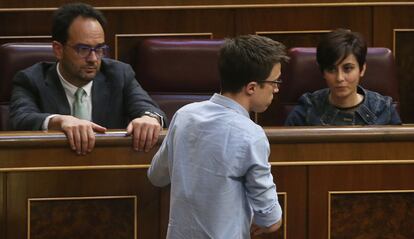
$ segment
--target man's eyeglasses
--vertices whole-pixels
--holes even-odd
[[[280,79],[276,80],[274,80],[272,81],[268,80],[258,81],[258,83],[270,83],[274,86],[280,87],[279,86],[284,82]]]
[[[92,52],[93,51],[98,59],[100,59],[108,54],[109,48],[109,46],[104,44],[103,45],[99,45],[95,47],[93,47],[86,45],[82,44],[78,44],[73,46],[69,45],[67,46],[69,46],[75,50],[80,57],[85,58],[89,57]]]

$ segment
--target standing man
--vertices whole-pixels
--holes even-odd
[[[95,132],[103,133],[108,128],[126,128],[128,134],[132,135],[134,149],[148,151],[157,141],[159,133],[166,121],[165,115],[136,81],[135,74],[129,65],[113,60],[104,58],[108,51],[108,47],[105,43],[104,29],[106,21],[102,14],[91,6],[83,3],[76,3],[62,6],[54,13],[52,31],[52,44],[54,53],[58,61],[54,63],[41,62],[17,73],[13,82],[13,89],[10,106],[10,119],[12,130],[61,130],[66,134],[71,148],[79,154],[85,154],[91,152],[95,144]]]
[[[255,235],[277,231],[281,224],[282,212],[278,200],[275,186],[268,161],[270,150],[269,143],[263,129],[249,118],[249,112],[264,112],[272,102],[273,94],[279,91],[281,63],[288,59],[283,45],[265,37],[249,35],[226,40],[220,52],[219,61],[219,69],[221,81],[221,94],[214,94],[210,100],[184,106],[175,114],[166,137],[154,158],[148,172],[148,177],[154,185],[162,187],[171,183],[170,214],[167,238],[172,239],[200,238],[229,239],[250,238],[250,230]]]

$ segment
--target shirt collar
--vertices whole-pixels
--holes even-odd
[[[240,114],[241,114],[247,117],[248,118],[250,118],[248,111],[242,106],[238,103],[230,98],[222,95],[220,94],[215,93],[210,99],[211,102],[218,104],[222,106],[233,110]]]
[[[58,75],[63,87],[72,95],[75,95],[76,91],[77,91],[78,87],[70,83],[66,80],[64,78],[59,69],[59,67],[60,63],[58,62],[56,67]],[[81,87],[85,90],[85,91],[88,97],[90,96],[93,83],[93,81],[92,79],[89,83]]]

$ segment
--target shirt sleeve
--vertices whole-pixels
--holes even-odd
[[[159,150],[153,158],[150,168],[148,170],[147,175],[152,184],[159,187],[162,187],[167,185],[170,184],[170,179],[168,163],[168,152],[166,143],[165,142],[164,144],[165,140]]]
[[[44,122],[43,120],[42,129],[43,131],[47,131],[48,129],[48,127],[50,119],[51,119],[57,115],[58,114],[52,114],[45,118]]]
[[[153,185],[161,187],[166,186],[171,183],[170,171],[169,166],[169,158],[171,153],[172,147],[170,142],[173,137],[174,131],[174,119],[173,119],[170,126],[169,130],[160,147],[156,154],[154,156],[150,167],[148,170],[147,175],[150,181]]]
[[[279,204],[276,190],[276,186],[273,181],[270,164],[268,163],[268,159],[270,151],[270,147],[266,137],[265,136],[248,146],[247,155],[251,163],[246,173],[246,180],[245,184],[246,188],[246,194],[254,213],[253,220],[255,224],[264,227],[270,226],[278,222],[282,216],[282,212],[280,204]]]

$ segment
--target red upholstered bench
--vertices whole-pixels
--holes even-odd
[[[53,53],[51,43],[8,43],[0,46],[0,117],[0,130],[8,130],[9,104],[10,97],[12,90],[12,81],[15,74],[19,71],[41,61],[54,61],[56,60]]]
[[[219,92],[220,86],[219,75],[217,66],[219,50],[224,41],[220,40],[206,39],[207,40],[196,39],[152,38],[144,40],[140,46],[137,53],[137,61],[134,65],[138,81],[142,86],[160,106],[170,119],[177,110],[186,104],[209,99],[215,92]]]
[[[185,39],[163,38],[150,38],[143,41],[139,46],[135,62],[129,62],[134,68],[136,72],[136,77],[142,86],[161,107],[170,119],[179,108],[189,103],[208,99],[211,95],[220,90],[220,83],[217,65],[219,50],[224,40],[208,39]],[[286,116],[297,103],[298,98],[305,92],[310,92],[327,87],[316,62],[316,48],[293,48],[288,51],[292,61],[282,68],[282,78],[284,82],[279,93],[275,98],[274,102],[265,113],[259,114],[258,121],[262,126],[270,126],[283,125]],[[50,43],[10,43],[0,46],[0,106],[0,130],[7,130],[8,110],[8,105],[10,97],[13,76],[16,72],[40,61],[55,61]],[[367,70],[364,78],[361,83],[366,88],[393,97],[398,107],[399,102],[398,81],[396,76],[393,56],[390,50],[385,48],[369,48],[367,58]]]

